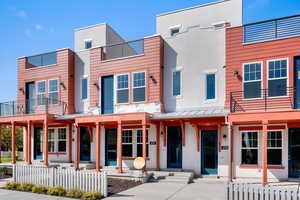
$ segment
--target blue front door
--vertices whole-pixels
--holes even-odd
[[[177,126],[169,126],[167,130],[167,167],[170,168],[182,168],[182,140],[181,127]]]
[[[117,129],[106,129],[105,132],[105,165],[108,166],[116,166],[117,164]]]
[[[80,127],[80,160],[83,161],[90,161],[90,152],[91,147],[90,142],[90,136],[87,127]]]
[[[114,80],[113,76],[105,76],[101,78],[101,113],[104,114],[112,114],[114,110]]]
[[[217,141],[218,139],[216,130],[210,130],[208,131],[202,131],[201,134],[201,173],[204,174],[217,174],[218,160],[218,143]]]
[[[294,60],[294,79],[295,95],[295,109],[300,109],[300,57],[295,57]]]
[[[25,101],[26,109],[26,114],[30,114],[34,113],[35,102],[34,100],[35,96],[34,91],[34,82],[29,82],[27,83],[26,84],[26,103]]]
[[[300,155],[299,157],[300,149],[300,128],[290,128],[289,131],[289,145],[288,159],[289,169],[288,174],[289,172],[289,177],[294,178],[299,178],[300,176]]]

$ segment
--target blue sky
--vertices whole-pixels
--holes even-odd
[[[157,14],[211,2],[214,0],[138,0],[117,1],[89,0],[85,1],[81,0],[28,0],[24,1],[18,0],[1,0],[0,5],[0,83],[0,102],[16,99],[16,81],[17,77],[16,58],[68,47],[73,49],[73,30],[78,28],[105,22],[109,23],[117,32],[127,40],[137,39],[155,33],[155,17]],[[300,14],[300,4],[299,0],[244,0],[244,23],[248,23],[258,21],[297,14]]]

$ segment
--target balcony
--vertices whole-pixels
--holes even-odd
[[[243,33],[244,39],[243,43],[253,43],[274,40],[288,38],[293,37],[300,36],[300,15],[297,15],[293,16],[282,18],[271,20],[255,23],[244,25],[244,35]]]
[[[40,67],[48,66],[52,65],[56,65],[57,63],[57,52],[49,52],[51,53],[46,53],[33,56],[27,57],[26,68],[26,69],[30,69]]]
[[[254,112],[256,111],[260,112],[263,111],[263,112],[275,110],[289,110],[294,109],[299,106],[295,106],[296,98],[295,100],[296,92],[295,88],[291,87],[290,87],[280,89],[276,88],[268,89],[253,90],[247,93],[244,91],[237,91],[231,92],[230,97],[230,112],[233,113],[249,112],[250,111]]]
[[[44,114],[48,114],[63,115],[66,113],[67,109],[67,104],[56,99],[42,98],[38,98],[40,99],[30,99],[22,101],[12,101],[1,103],[0,104],[0,117],[4,117],[17,116],[23,115]]]
[[[122,43],[108,46],[103,47],[103,51],[102,60],[109,60],[127,57],[135,56],[144,54],[144,39],[139,39],[141,40],[136,40]]]

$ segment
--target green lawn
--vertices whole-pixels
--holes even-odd
[[[11,162],[11,158],[9,157],[3,157],[5,158],[1,158],[2,163],[7,163]],[[21,160],[16,160],[19,161]]]

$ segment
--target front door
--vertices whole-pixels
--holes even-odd
[[[289,153],[288,157],[289,161],[289,177],[295,178],[299,178],[300,176],[300,153],[299,155],[300,149],[300,128],[290,128],[289,131]]]
[[[41,128],[34,128],[34,142],[33,140],[34,147],[33,145],[34,153],[33,151],[34,155],[34,159],[37,160],[42,160],[43,158],[43,150],[42,152],[43,146],[43,129]]]
[[[34,91],[34,82],[30,82],[26,83],[26,103],[25,101],[26,109],[26,114],[30,114],[34,113],[34,102],[35,104],[34,99],[35,96]]]
[[[108,166],[116,166],[117,164],[117,129],[106,129],[105,132],[105,165]]]
[[[80,160],[83,161],[90,161],[90,137],[89,132],[87,127],[80,127]]]
[[[211,130],[209,131],[202,131],[201,134],[201,173],[204,174],[217,174],[218,158],[218,146],[217,139],[218,139],[216,130]]]
[[[167,154],[167,167],[170,168],[182,168],[182,140],[181,127],[177,126],[169,126],[167,130]]]
[[[101,113],[104,114],[112,114],[114,110],[114,80],[113,76],[103,76],[101,79]]]
[[[294,79],[295,95],[295,106],[294,104],[295,109],[300,109],[300,55],[299,57],[295,57],[294,60]]]

